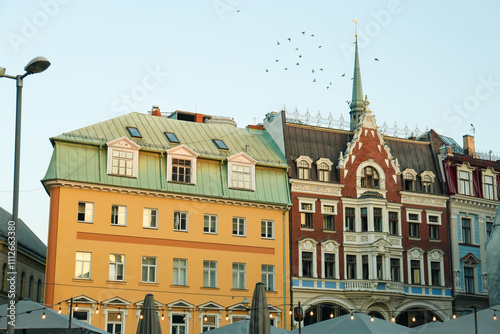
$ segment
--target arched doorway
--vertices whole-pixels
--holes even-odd
[[[349,311],[343,307],[337,304],[331,303],[323,303],[312,306],[305,310],[304,319],[304,326],[305,326],[326,320],[343,315],[349,313]]]
[[[384,320],[385,320],[385,318],[380,312],[376,311],[371,311],[367,314],[370,316]]]
[[[439,315],[430,309],[424,308],[410,308],[403,311],[396,317],[396,323],[405,326],[412,328],[429,322],[438,321],[443,322]]]

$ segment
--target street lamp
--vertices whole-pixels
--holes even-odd
[[[0,67],[0,77],[3,77],[16,80],[17,93],[16,102],[16,119],[15,142],[14,175],[13,198],[12,220],[9,223],[9,234],[8,239],[9,251],[13,251],[14,256],[8,256],[8,271],[9,281],[13,281],[15,284],[9,284],[9,308],[13,305],[15,309],[16,300],[17,266],[17,237],[19,194],[20,155],[21,123],[21,109],[22,95],[23,79],[30,74],[40,73],[44,71],[50,66],[50,62],[44,57],[35,57],[24,68],[25,74],[15,76],[5,75],[6,68]],[[7,327],[7,334],[14,334],[15,322],[8,322]]]

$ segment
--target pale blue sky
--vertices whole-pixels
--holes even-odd
[[[49,198],[39,182],[44,176],[52,151],[50,137],[133,111],[146,112],[155,104],[165,111],[183,110],[234,117],[240,127],[260,122],[268,111],[298,108],[300,113],[321,111],[323,116],[348,117],[348,107],[345,101],[350,99],[353,62],[354,17],[358,19],[361,70],[364,90],[379,124],[383,123],[433,128],[462,144],[462,135],[469,133],[471,122],[476,126],[476,149],[500,154],[500,144],[497,139],[500,98],[500,78],[498,33],[500,29],[500,1],[376,1],[372,0],[342,1],[255,0],[103,1],[50,0],[30,1],[0,0],[0,64],[12,75],[21,74],[29,59],[41,55],[47,57],[53,64],[46,72],[26,78],[23,99],[22,155],[20,216],[45,243],[48,226]],[[0,206],[12,210],[12,190],[15,99],[15,81],[2,78],[0,82],[0,105],[3,143],[0,154]]]

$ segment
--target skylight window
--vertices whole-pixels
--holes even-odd
[[[132,137],[135,137],[142,138],[142,137],[139,131],[136,127],[126,127]]]
[[[217,139],[213,139],[213,141],[217,146],[220,149],[228,150],[228,148],[225,143],[221,140]]]
[[[164,132],[164,133],[166,137],[169,141],[169,142],[178,143],[179,143],[179,141],[177,137],[174,133],[168,132]]]

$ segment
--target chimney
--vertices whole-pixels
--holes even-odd
[[[154,116],[161,116],[161,114],[160,109],[158,105],[153,105],[151,111],[151,115]]]
[[[196,113],[195,116],[195,122],[198,123],[202,123],[204,122],[203,117],[204,119],[204,115],[199,113]]]
[[[475,150],[474,140],[474,136],[468,135],[464,135],[463,138],[463,144],[464,154],[468,156],[472,156],[474,154]]]

